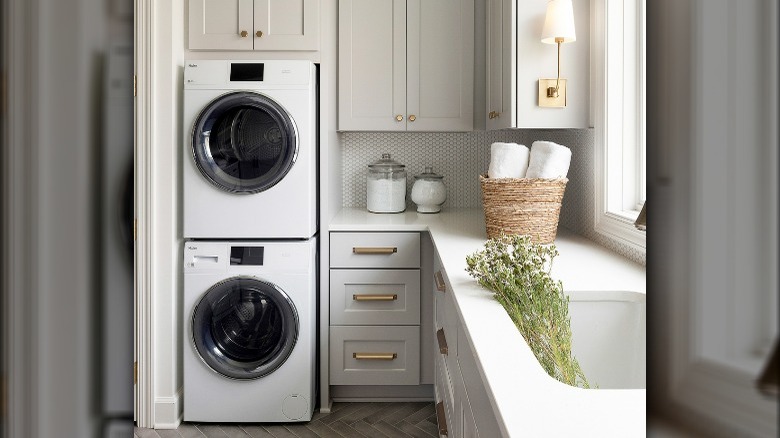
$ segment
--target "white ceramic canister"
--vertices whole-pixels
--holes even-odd
[[[380,160],[368,165],[367,186],[367,210],[374,213],[394,213],[403,212],[406,207],[406,183],[407,173],[404,165],[392,160],[390,154],[385,153]]]
[[[417,212],[422,213],[437,213],[441,211],[441,206],[446,200],[446,188],[442,180],[443,176],[434,173],[432,167],[426,167],[423,173],[415,176],[415,181],[411,193],[412,200],[417,206]]]

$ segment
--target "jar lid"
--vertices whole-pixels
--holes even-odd
[[[434,173],[432,167],[430,166],[426,166],[423,173],[414,176],[415,179],[430,180],[442,180],[444,176]]]
[[[392,159],[390,154],[384,152],[381,159],[375,162],[368,165],[369,169],[373,171],[379,172],[383,172],[392,173],[392,172],[404,170],[405,167],[406,166]]]

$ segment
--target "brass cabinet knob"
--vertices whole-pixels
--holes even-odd
[[[240,32],[240,36],[243,38],[247,37],[248,36],[248,32],[245,30],[243,30]]]
[[[491,111],[488,115],[489,119],[499,118],[501,114],[495,111]]]
[[[259,30],[256,33],[256,35],[258,38],[263,36],[263,32]]]
[[[416,116],[414,115],[410,115],[408,118],[408,119],[410,122],[414,122],[416,120]]]
[[[399,122],[403,121],[403,115],[396,115],[395,119],[398,123]]]

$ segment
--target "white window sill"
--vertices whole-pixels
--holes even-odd
[[[597,215],[594,226],[596,232],[608,238],[618,240],[626,244],[643,253],[646,253],[646,231],[639,230],[633,225],[639,212],[622,212],[618,213],[610,212],[607,212]]]

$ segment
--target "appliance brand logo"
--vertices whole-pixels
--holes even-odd
[[[196,64],[191,63],[187,65],[190,67],[198,67],[198,65]]]
[[[196,250],[199,248],[196,246],[188,246],[187,249],[190,250]]]

